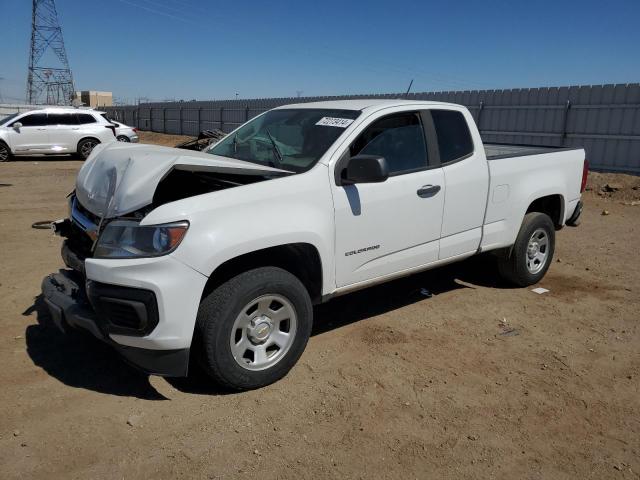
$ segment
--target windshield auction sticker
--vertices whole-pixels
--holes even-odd
[[[345,128],[349,126],[355,120],[343,118],[324,117],[318,121],[315,125],[325,126],[329,126],[341,128]]]

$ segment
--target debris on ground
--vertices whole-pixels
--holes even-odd
[[[433,295],[429,290],[425,288],[421,288],[420,290],[420,294],[427,298],[431,298]]]
[[[619,184],[613,184],[607,183],[602,187],[602,191],[607,192],[615,192],[621,190],[623,187]]]
[[[549,290],[545,288],[539,287],[532,289],[532,292],[539,294],[543,294],[549,292]]]
[[[638,177],[633,175],[591,172],[589,172],[586,191],[604,198],[609,198],[621,201],[636,201],[640,200],[640,183]]]
[[[517,336],[521,333],[515,328],[510,327],[505,329],[503,329],[505,330],[498,335],[505,336]]]
[[[129,426],[134,427],[140,426],[141,424],[142,416],[140,415],[130,415],[126,422]]]

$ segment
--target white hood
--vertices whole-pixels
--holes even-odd
[[[76,181],[76,196],[81,205],[97,216],[108,218],[124,215],[137,210],[152,203],[154,193],[159,182],[173,169],[253,175],[263,173],[282,173],[286,171],[239,160],[222,157],[206,153],[143,144],[133,145],[114,142],[96,146],[91,155],[79,171]]]

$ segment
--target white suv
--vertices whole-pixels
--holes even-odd
[[[85,160],[97,144],[116,141],[115,127],[107,118],[104,112],[71,108],[46,108],[15,114],[0,120],[0,162],[9,160],[12,155],[78,154]]]

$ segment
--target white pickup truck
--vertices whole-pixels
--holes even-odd
[[[364,99],[291,105],[273,109],[248,122],[202,153],[169,148],[115,143],[97,146],[78,174],[75,191],[69,196],[69,218],[54,223],[54,230],[65,238],[61,253],[68,268],[43,279],[43,295],[57,326],[84,328],[115,347],[127,360],[149,373],[170,376],[186,376],[190,358],[194,357],[215,381],[231,390],[258,388],[282,378],[299,359],[309,338],[313,319],[313,305],[358,289],[493,250],[499,258],[499,273],[519,287],[538,283],[552,262],[556,229],[578,224],[588,168],[584,150],[483,144],[470,112],[462,106],[433,102]]]

